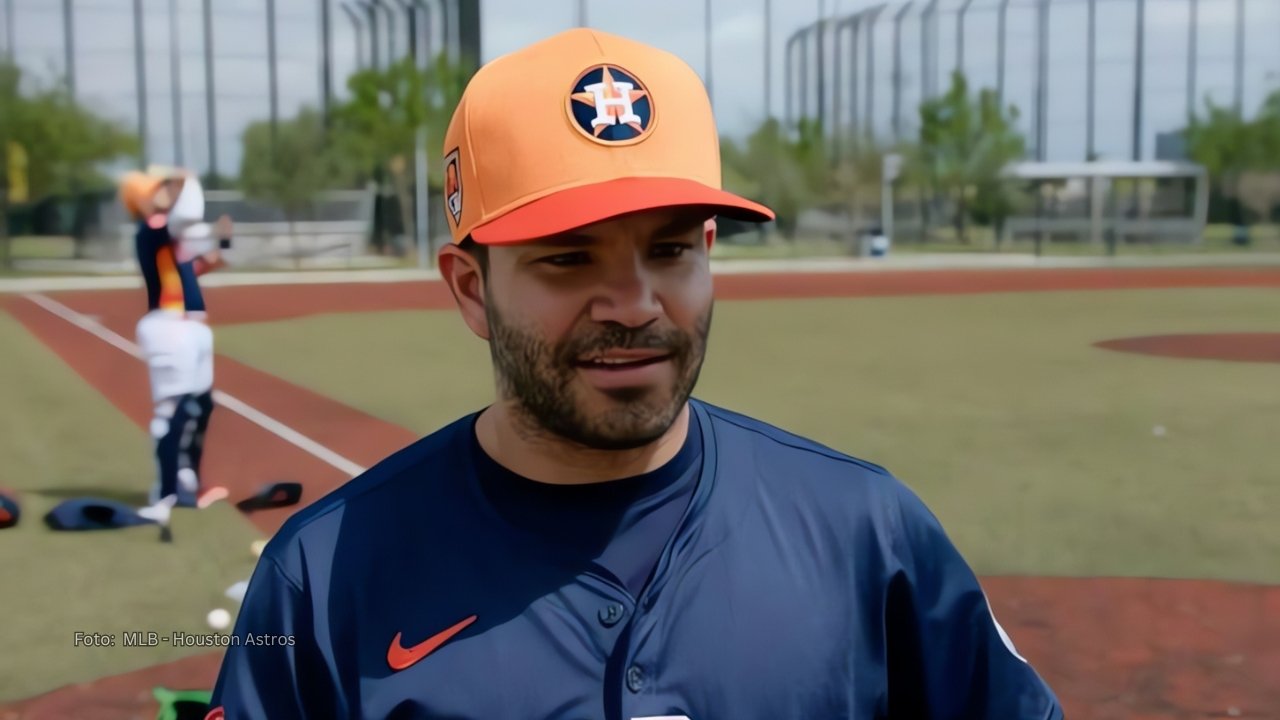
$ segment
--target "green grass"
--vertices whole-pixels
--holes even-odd
[[[1091,343],[1112,338],[1160,333],[1280,330],[1280,297],[1268,290],[1228,289],[741,302],[718,304],[708,360],[696,395],[887,466],[924,497],[980,572],[1070,575],[1124,575],[1280,581],[1280,526],[1273,513],[1280,504],[1280,483],[1275,482],[1274,437],[1280,394],[1276,365],[1166,359],[1097,350]],[[403,312],[336,316],[220,329],[219,350],[423,434],[490,401],[493,392],[486,345],[469,334],[455,312]],[[350,352],[350,339],[359,337],[360,353]],[[1168,428],[1163,438],[1152,434],[1156,424]]]
[[[204,511],[181,511],[174,520],[175,544],[161,545],[154,526],[88,533],[51,532],[41,521],[46,511],[69,496],[95,496],[141,504],[151,480],[150,438],[4,312],[0,312],[0,347],[4,348],[4,371],[0,373],[0,454],[4,468],[0,484],[19,494],[23,514],[17,527],[0,531],[0,616],[3,620],[3,648],[0,652],[0,701],[24,698],[64,685],[124,672],[209,650],[162,646],[147,649],[119,647],[121,631],[208,632],[204,615],[214,607],[236,608],[222,591],[251,573],[254,562],[248,547],[258,534],[226,503]],[[76,631],[113,634],[117,640],[116,648],[74,647]]]
[[[18,236],[10,239],[10,252],[12,257],[16,259],[66,259],[75,257],[75,242],[73,238],[62,236]]]

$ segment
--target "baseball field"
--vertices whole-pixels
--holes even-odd
[[[1280,267],[1201,269],[947,270],[719,275],[709,355],[695,394],[887,467],[924,498],[982,577],[999,620],[1064,701],[1068,718],[1175,718],[1280,717],[1280,487],[1276,445],[1280,399]],[[292,508],[244,514],[228,503],[176,515],[173,544],[160,544],[154,526],[83,533],[53,532],[40,518],[64,498],[91,496],[142,504],[152,473],[146,374],[131,345],[142,296],[133,289],[0,294],[0,459],[0,486],[21,500],[23,515],[16,527],[0,531],[0,717],[155,718],[152,688],[210,689],[221,652],[207,647],[120,647],[119,636],[132,630],[208,634],[207,612],[237,607],[223,592],[253,570],[252,541],[271,536]],[[440,282],[223,286],[206,291],[216,334],[218,396],[205,459],[207,481],[228,486],[234,500],[273,480],[299,480],[307,504],[405,444],[491,401],[488,348],[467,331]],[[76,642],[76,634],[117,638],[115,648]]]

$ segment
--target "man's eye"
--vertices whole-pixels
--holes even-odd
[[[664,258],[672,258],[679,257],[685,251],[691,249],[691,245],[687,243],[660,243],[653,246],[652,253],[655,257]]]
[[[562,267],[584,264],[590,260],[589,253],[582,251],[563,253],[540,258],[538,262]]]

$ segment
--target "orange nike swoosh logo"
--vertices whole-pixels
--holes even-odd
[[[404,670],[426,657],[475,621],[478,617],[473,615],[465,619],[410,648],[402,647],[402,633],[397,633],[390,645],[387,656],[388,665],[395,671]]]

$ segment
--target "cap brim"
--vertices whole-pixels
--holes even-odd
[[[706,208],[713,214],[750,222],[769,222],[776,216],[769,208],[731,193],[689,179],[640,177],[620,179],[562,190],[526,204],[472,230],[470,234],[475,242],[487,245],[512,244],[549,237],[616,217],[646,210],[688,207]]]

